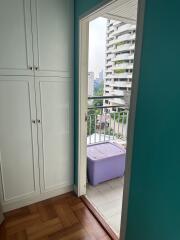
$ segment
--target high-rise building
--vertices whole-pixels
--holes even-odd
[[[94,72],[88,72],[88,94],[89,98],[91,96],[93,96],[94,88]]]
[[[102,69],[99,73],[99,79],[103,81],[104,81],[104,73]]]
[[[136,25],[117,21],[113,20],[107,20],[106,47],[106,59],[105,72],[104,91],[104,95],[115,96],[120,96],[120,98],[110,99],[104,100],[104,106],[115,106],[120,105],[125,107],[129,107],[130,98],[132,81],[132,75],[134,59],[135,42],[136,32],[135,34],[136,29]],[[117,111],[117,107],[110,111]]]

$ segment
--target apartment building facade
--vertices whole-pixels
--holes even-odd
[[[121,106],[121,108],[129,108],[131,90],[132,82],[132,75],[134,59],[135,41],[136,35],[135,30],[136,32],[136,25],[117,21],[113,20],[107,20],[106,47],[106,57],[105,70],[104,93],[105,96],[118,96],[121,98],[108,99],[104,100],[104,106]],[[109,111],[118,111],[118,107],[114,107]]]

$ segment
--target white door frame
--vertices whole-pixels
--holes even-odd
[[[75,190],[78,196],[86,195],[86,186],[87,174],[86,176],[87,163],[86,159],[87,155],[87,122],[85,119],[87,112],[88,104],[87,106],[88,100],[87,98],[88,94],[88,59],[89,51],[88,53],[89,47],[89,22],[100,16],[102,16],[107,10],[112,8],[112,3],[119,1],[117,0],[109,0],[107,4],[107,0],[106,0],[104,5],[97,9],[92,12],[93,13],[88,14],[84,17],[80,18],[79,23],[79,94],[78,103],[79,107],[78,116],[78,168],[78,184],[77,189],[75,186]]]
[[[78,105],[79,109],[78,114],[79,114],[78,127],[79,131],[78,132],[78,178],[77,195],[81,196],[86,194],[87,168],[87,121],[85,121],[85,117],[87,113],[88,103],[88,60],[89,38],[89,22],[98,17],[102,16],[106,11],[111,9],[118,0],[112,0],[102,6],[79,20],[79,94]],[[125,235],[127,216],[128,205],[129,189],[131,170],[131,164],[133,144],[134,130],[134,126],[136,109],[136,105],[138,89],[138,84],[140,68],[141,53],[143,33],[144,14],[145,8],[145,0],[139,0],[138,3],[137,21],[136,40],[133,77],[132,82],[132,86],[130,107],[130,111],[128,123],[127,147],[126,162],[126,167],[124,184],[123,201],[122,211],[121,228],[121,240],[125,240]],[[121,18],[118,20],[122,21],[123,19]],[[128,19],[124,19],[126,21]]]

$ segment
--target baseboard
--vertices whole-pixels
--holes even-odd
[[[24,199],[16,202],[3,204],[2,205],[3,212],[8,212],[8,211],[23,207],[34,203],[48,199],[60,195],[73,191],[73,185],[69,185],[71,186],[67,186],[60,188],[60,189],[48,192],[45,192],[37,195],[36,197]]]
[[[73,189],[76,195],[77,197],[78,195],[78,188],[75,184],[73,188]]]

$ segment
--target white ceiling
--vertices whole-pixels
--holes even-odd
[[[109,8],[105,9],[105,11],[103,15],[104,17],[116,20],[120,20],[128,22],[136,22],[137,14],[137,8],[138,0],[118,0],[111,4]]]

